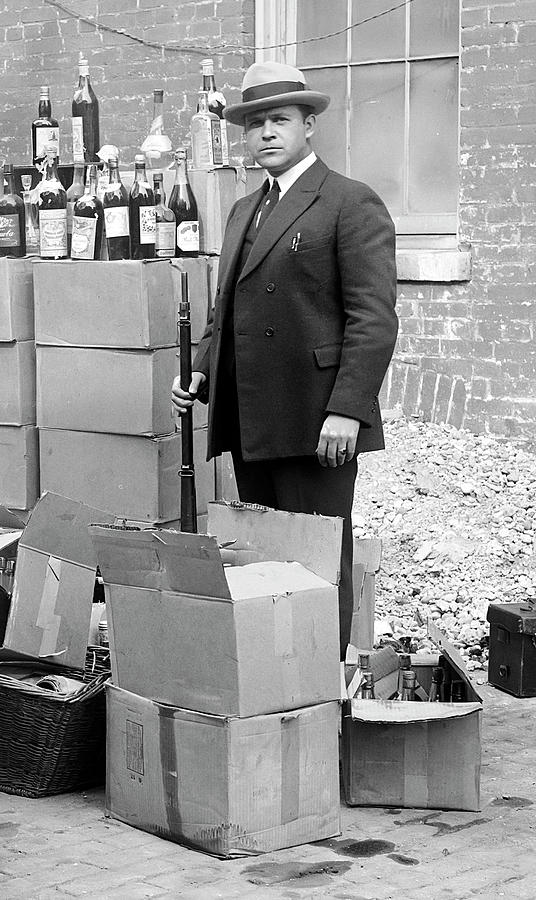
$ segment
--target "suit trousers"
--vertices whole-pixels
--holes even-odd
[[[353,500],[354,485],[357,473],[357,462],[355,458],[341,466],[330,468],[322,467],[315,456],[292,457],[265,461],[244,461],[239,449],[233,448],[232,453],[239,496],[241,501],[259,504],[286,511],[342,517],[344,519],[341,558],[341,574],[339,586],[339,609],[341,656],[343,660],[349,640],[353,610],[352,564],[353,560],[353,539],[351,515]]]

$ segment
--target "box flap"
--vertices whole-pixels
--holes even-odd
[[[219,544],[232,544],[234,549],[257,549],[265,560],[292,561],[300,562],[306,568],[333,584],[339,582],[343,519],[339,518],[281,511],[258,505],[233,502],[216,501],[208,504],[208,531],[217,537]]]
[[[477,702],[467,703],[430,703],[415,701],[402,702],[398,701],[353,699],[349,702],[349,709],[352,720],[373,723],[398,724],[404,724],[456,718],[460,718],[482,709],[481,704]]]
[[[511,633],[523,633],[531,635],[536,635],[536,607],[528,602],[523,603],[501,604],[491,603],[488,608],[487,615],[487,621],[491,624],[499,625],[504,629]]]
[[[278,596],[297,592],[327,588],[331,591],[333,586],[297,562],[285,563],[272,560],[252,563],[236,567],[230,566],[225,568],[225,574],[232,599],[237,600],[257,597]]]
[[[72,500],[57,494],[46,492],[40,498],[32,511],[19,543],[19,547],[36,550],[54,557],[79,564],[93,569],[96,568],[96,556],[87,528],[90,522],[97,521],[110,522],[114,517],[103,511],[91,508],[80,502]]]
[[[216,539],[208,536],[161,529],[143,530],[96,524],[92,524],[89,529],[95,549],[99,567],[105,583],[172,591],[182,593],[229,600],[230,595]]]
[[[468,699],[482,702],[482,698],[475,686],[466,668],[462,658],[458,651],[449,641],[433,620],[428,619],[427,624],[427,628],[428,634],[434,641],[448,661],[457,672],[469,688]],[[473,696],[470,696],[471,692]]]
[[[354,539],[353,559],[354,565],[358,564],[363,566],[365,571],[370,574],[376,574],[379,572],[381,563],[382,543],[381,539],[373,538]]]
[[[0,527],[16,530],[24,528],[27,520],[28,519],[22,518],[22,511],[16,511],[0,505]]]
[[[14,548],[23,532],[18,530],[19,531],[12,531],[0,532],[0,555],[6,550],[10,550]]]

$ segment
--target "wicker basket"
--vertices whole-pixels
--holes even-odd
[[[105,702],[104,685],[110,676],[107,672],[81,684],[81,690],[70,696],[39,692],[32,686],[15,680],[2,671],[3,665],[13,669],[13,663],[0,664],[0,791],[35,798],[103,784],[105,779]],[[51,672],[81,678],[80,674],[69,670],[29,664],[33,670],[42,668],[44,675]],[[25,669],[29,667],[27,663],[19,665]]]

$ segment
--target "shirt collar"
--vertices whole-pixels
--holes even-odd
[[[280,198],[288,191],[297,180],[309,167],[313,165],[317,158],[315,153],[312,150],[309,155],[281,175],[276,177],[280,188]],[[271,189],[274,180],[274,176],[268,175]]]

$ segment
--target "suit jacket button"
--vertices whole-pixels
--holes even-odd
[[[266,287],[266,291],[270,293],[274,291],[275,291],[275,284],[271,282],[269,283],[268,283]]]
[[[274,335],[275,331],[273,327],[269,326],[265,329],[265,335],[268,337],[270,337]]]

